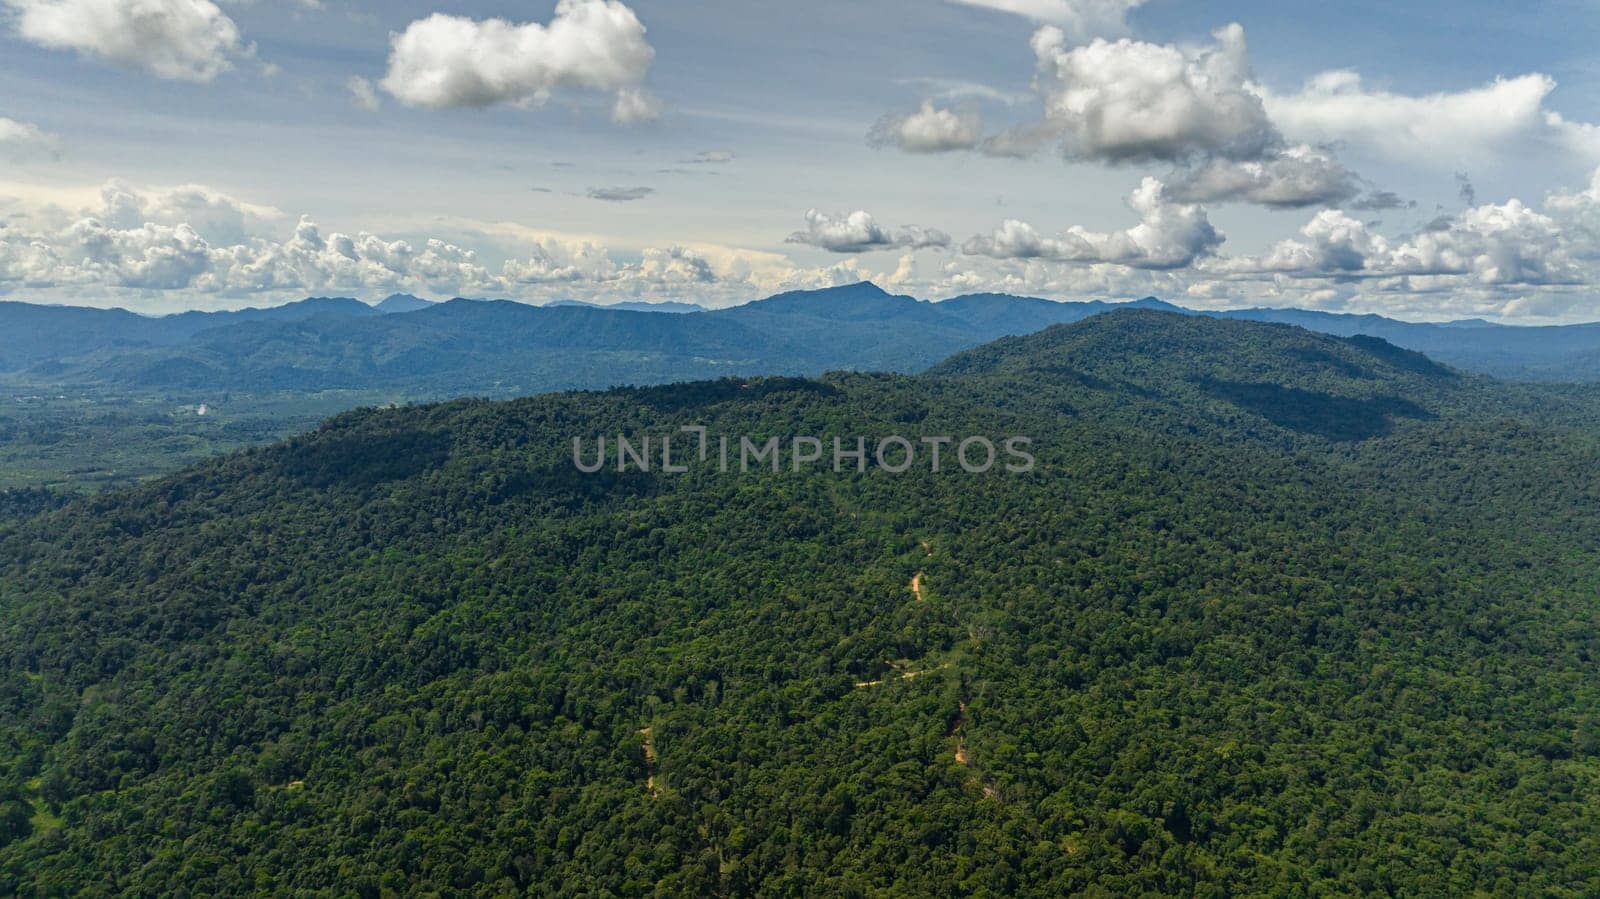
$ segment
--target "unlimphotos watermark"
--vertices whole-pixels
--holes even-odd
[[[993,440],[985,436],[851,437],[711,435],[705,426],[683,426],[674,434],[597,437],[588,450],[582,437],[573,437],[573,463],[580,472],[595,473],[607,470],[679,473],[714,467],[719,473],[761,471],[801,473],[831,462],[832,472],[866,472],[869,466],[888,473],[904,473],[914,469],[938,473],[949,471],[977,474],[994,470],[1017,475],[1033,471],[1037,460],[1027,449],[1033,443],[1028,436],[1011,436]]]

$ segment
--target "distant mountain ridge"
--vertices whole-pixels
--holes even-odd
[[[372,306],[352,298],[311,298],[277,307],[146,317],[132,312],[0,302],[0,375],[15,383],[141,387],[222,387],[235,390],[394,389],[415,399],[466,393],[497,395],[754,374],[816,375],[831,369],[920,371],[961,350],[1123,308],[1142,308],[1214,317],[1290,324],[1333,335],[1376,337],[1460,368],[1515,380],[1600,381],[1600,323],[1541,327],[1505,326],[1477,320],[1436,324],[1403,322],[1378,316],[1290,309],[1190,310],[1150,297],[1123,304],[1098,300],[1073,302],[990,293],[969,294],[935,302],[890,293],[868,281],[831,288],[786,292],[731,308],[708,310],[690,304],[629,302],[607,305],[561,300],[545,306],[486,300],[435,302],[400,293]]]
[[[654,302],[629,301],[614,303],[598,303],[568,299],[570,300],[559,300],[544,304],[547,307],[580,306],[591,308],[630,311],[672,313],[693,313],[706,311],[705,307],[691,303],[667,301]]]
[[[1412,323],[1377,316],[1290,309],[1244,309],[1200,314],[1226,318],[1291,324],[1336,336],[1362,335],[1381,338],[1395,345],[1415,350],[1457,367],[1514,380],[1555,381],[1600,381],[1600,322],[1549,326],[1517,326],[1496,324],[1479,319],[1434,323]]]

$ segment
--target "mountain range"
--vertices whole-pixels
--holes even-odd
[[[0,519],[0,895],[1301,895],[1597,895],[1595,798],[1600,788],[1600,622],[1596,618],[1596,400],[1590,393],[1466,374],[1374,337],[1333,337],[1279,324],[1122,309],[962,351],[915,375],[836,372],[817,378],[761,377],[347,412],[294,439],[212,459],[142,485]],[[1026,435],[1038,465],[1024,472],[844,467],[578,471],[572,440],[681,434],[690,425],[718,435],[906,438]],[[791,295],[726,318],[751,332],[818,299]],[[480,302],[395,315],[536,316],[545,313]],[[942,309],[893,300],[905,323],[995,305],[977,299]],[[620,319],[580,308],[554,318],[590,333]],[[867,313],[840,293],[834,321]]]
[[[933,303],[891,293],[866,282],[841,287],[786,293],[727,309],[688,312],[688,304],[623,304],[605,307],[572,302],[538,307],[505,301],[453,300],[439,304],[400,294],[374,307],[352,299],[315,298],[274,308],[147,317],[124,311],[0,303],[0,377],[12,383],[166,389],[285,390],[384,389],[412,398],[440,398],[462,394],[499,395],[748,374],[816,375],[832,369],[918,371],[964,348],[1129,306],[1191,312],[1151,297],[1131,303],[1063,302],[998,294],[973,294]],[[1460,368],[1512,379],[1584,381],[1600,379],[1600,324],[1518,328],[1481,322],[1413,324],[1375,316],[1276,309],[1192,313],[1293,324],[1327,334],[1375,336]]]

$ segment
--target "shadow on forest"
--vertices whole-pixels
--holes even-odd
[[[1407,400],[1388,396],[1358,399],[1270,384],[1237,382],[1206,378],[1192,382],[1209,395],[1261,416],[1282,428],[1333,440],[1358,441],[1387,434],[1392,430],[1394,418],[1430,419],[1434,416],[1424,408]]]
[[[362,431],[346,434],[317,433],[286,446],[280,465],[285,474],[309,486],[323,488],[339,486],[361,487],[408,478],[444,463],[449,454],[450,436],[446,431],[410,429],[397,431]]]
[[[806,393],[827,397],[839,396],[843,392],[834,385],[810,379],[793,377],[770,377],[751,380],[727,378],[717,380],[636,388],[630,388],[635,399],[660,411],[679,411],[731,400],[745,400],[783,393]]]
[[[1367,335],[1354,335],[1341,339],[1397,368],[1419,374],[1437,378],[1456,379],[1458,374],[1449,368],[1436,362],[1421,352],[1402,348],[1380,338]]]

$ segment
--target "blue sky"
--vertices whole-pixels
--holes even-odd
[[[1600,58],[1600,3],[1291,4],[1113,0],[878,0],[874,2],[427,2],[140,0],[0,0],[0,296],[158,311],[268,304],[311,294],[465,296],[685,300],[725,306],[780,290],[866,279],[927,298],[988,289],[1069,299],[1158,295],[1192,306],[1290,305],[1437,319],[1476,316],[1526,322],[1600,319]]]

